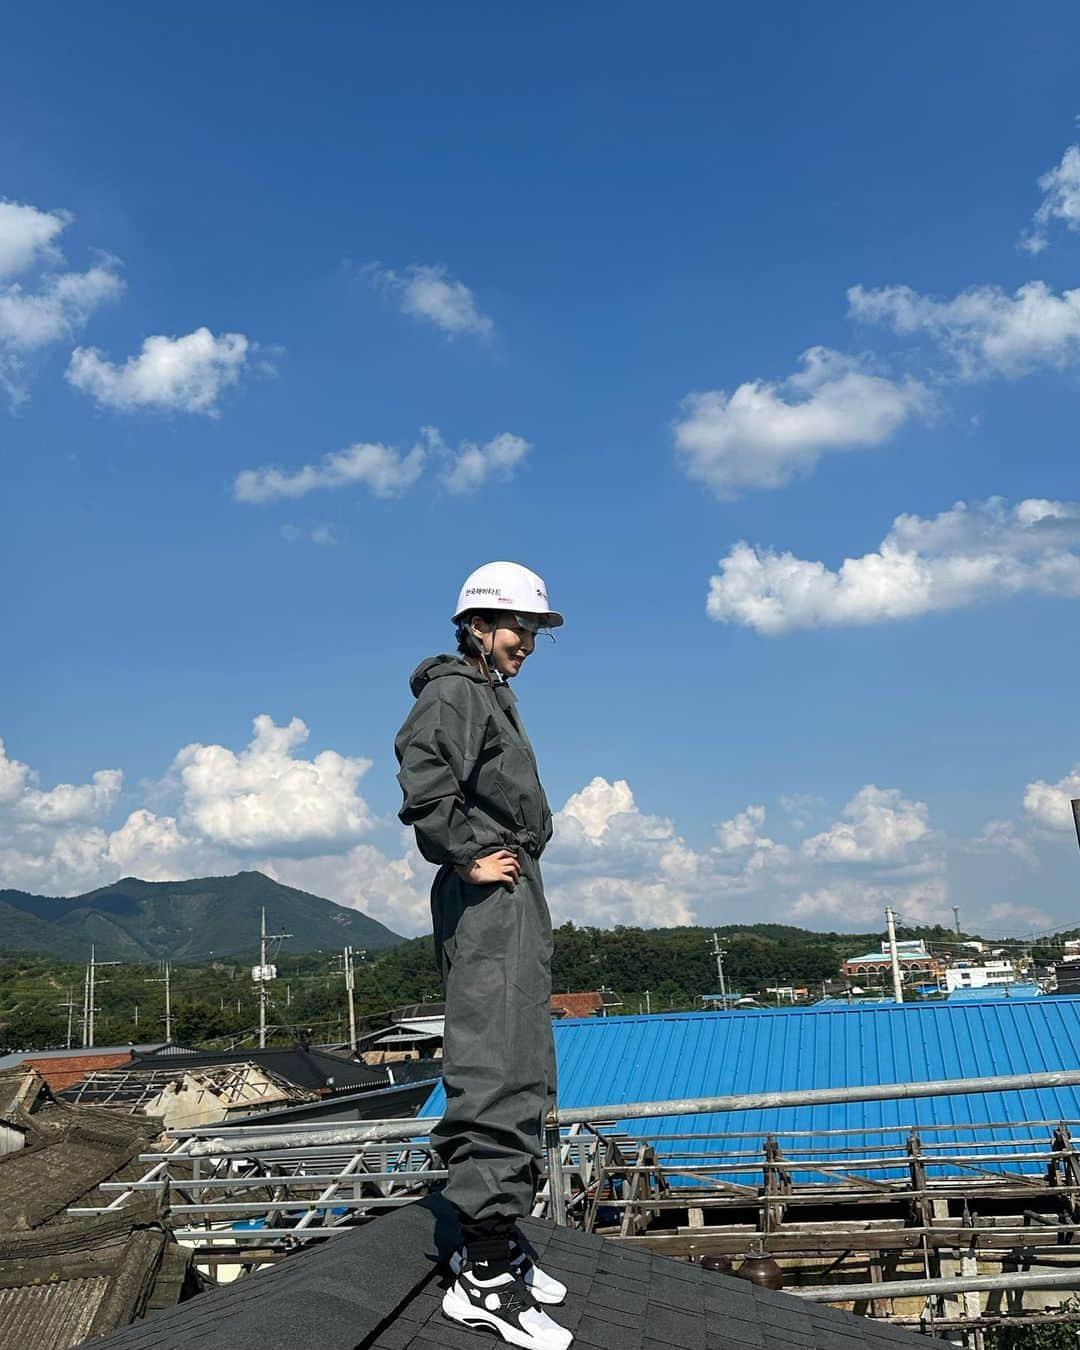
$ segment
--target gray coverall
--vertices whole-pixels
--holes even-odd
[[[543,1116],[556,1099],[556,1071],[550,1012],[552,929],[538,861],[552,831],[550,811],[511,688],[505,683],[494,686],[461,657],[443,655],[422,662],[410,680],[416,703],[395,741],[404,801],[399,818],[414,829],[421,854],[439,867],[431,892],[434,937],[446,998],[443,1065],[446,1099],[445,1113],[430,1139],[449,1172],[445,1197],[472,1221],[513,1220],[530,1212],[542,1157]],[[515,889],[500,884],[479,886],[463,882],[452,869],[504,847],[515,851],[522,867]]]

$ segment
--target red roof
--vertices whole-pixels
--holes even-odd
[[[92,1071],[117,1067],[131,1061],[131,1052],[114,1052],[101,1054],[87,1053],[86,1055],[57,1057],[49,1056],[35,1057],[31,1055],[24,1058],[23,1063],[35,1068],[45,1080],[52,1091],[56,1092],[80,1082]]]
[[[551,995],[551,1008],[553,1015],[561,1017],[579,1018],[593,1016],[603,1007],[603,1000],[600,993],[594,991],[557,994]]]

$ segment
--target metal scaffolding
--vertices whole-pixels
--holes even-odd
[[[533,1213],[682,1259],[711,1255],[779,1257],[791,1292],[909,1325],[962,1334],[978,1347],[985,1328],[1015,1317],[1029,1322],[1064,1315],[1046,1302],[1080,1289],[1080,1156],[1072,1136],[1080,1121],[1039,1119],[939,1125],[761,1132],[649,1133],[649,1118],[841,1101],[881,1100],[1067,1086],[1080,1083],[1080,1070],[1040,1074],[577,1108],[550,1118],[546,1138],[548,1166]],[[139,1155],[147,1170],[138,1180],[104,1183],[105,1204],[70,1211],[92,1215],[119,1208],[142,1190],[159,1191],[179,1240],[195,1248],[196,1260],[208,1268],[231,1264],[250,1268],[428,1193],[447,1177],[427,1141],[432,1118],[265,1125],[255,1116],[226,1130],[211,1125],[169,1133],[157,1151]]]

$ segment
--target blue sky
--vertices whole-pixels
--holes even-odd
[[[547,874],[555,916],[600,923],[788,917],[822,928],[876,922],[882,906],[1018,932],[1075,922],[1076,860],[1065,804],[1080,791],[1072,693],[1080,571],[1075,425],[1080,339],[1080,165],[1073,6],[996,6],[829,7],[581,6],[512,15],[503,7],[328,7],[313,21],[282,5],[192,6],[180,20],[132,6],[102,16],[48,4],[8,16],[0,78],[0,481],[8,659],[0,669],[0,883],[65,894],[124,875],[169,876],[254,865],[419,932],[428,875],[396,828],[391,738],[408,707],[407,672],[451,637],[446,619],[464,574],[489,557],[514,557],[543,573],[568,625],[527,667],[518,689],[561,827]]]

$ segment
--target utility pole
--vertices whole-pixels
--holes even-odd
[[[721,1009],[727,1009],[727,997],[723,961],[724,951],[720,944],[716,930],[712,934],[712,951],[716,961],[721,999]]]
[[[164,961],[164,973],[163,977],[146,978],[143,982],[152,983],[163,983],[165,995],[165,1012],[164,1019],[167,1044],[172,1042],[171,1007],[171,978],[170,961]]]
[[[356,1028],[355,1001],[354,996],[355,985],[354,970],[354,950],[351,946],[347,946],[344,951],[344,968],[349,1018],[349,1039],[350,1049],[354,1054],[358,1047]],[[360,955],[362,960],[366,954],[362,951]]]
[[[958,939],[961,937],[961,931],[959,915],[959,905],[953,905],[952,907],[954,914],[956,934]]]
[[[90,964],[85,967],[84,980],[82,1031],[82,1044],[84,1048],[88,1045],[89,1019]]]
[[[266,918],[265,907],[261,908],[260,947],[260,963],[253,971],[253,977],[259,986],[259,1048],[266,1048],[266,1014],[269,997],[268,983],[276,977],[276,966],[268,962],[267,943],[279,943],[293,935],[285,933],[271,934],[266,933]]]
[[[903,1004],[902,976],[900,968],[895,929],[895,911],[890,907],[886,907],[885,912],[895,1000],[899,1004]]]
[[[95,1043],[94,1035],[95,1033],[94,1016],[97,1009],[95,1005],[96,983],[96,971],[98,967],[119,965],[118,961],[97,962],[95,956],[95,947],[92,943],[91,950],[91,958],[87,968],[86,993],[84,1003],[84,1047],[93,1047]]]
[[[57,1005],[59,1008],[67,1010],[67,1019],[66,1048],[72,1048],[73,1017],[74,1008],[78,1005],[76,1005],[73,998],[73,987],[69,985],[66,1001]]]

